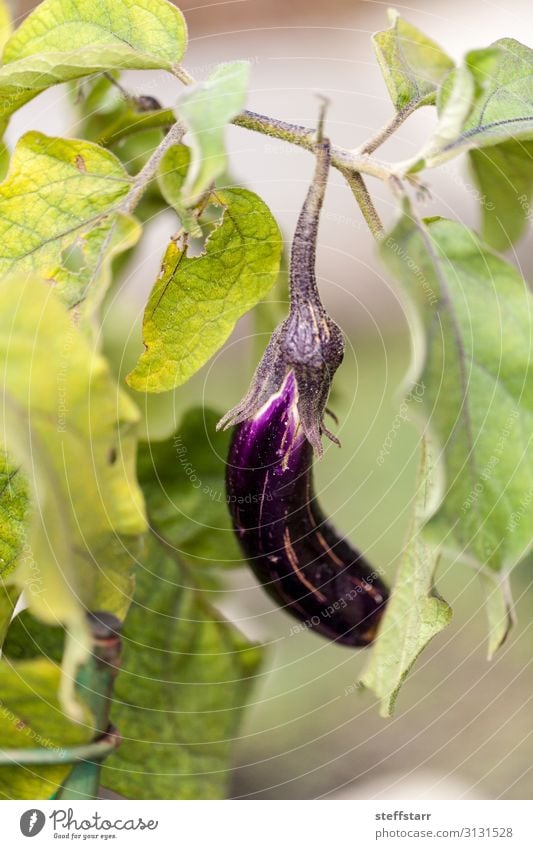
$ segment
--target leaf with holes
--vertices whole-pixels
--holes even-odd
[[[256,195],[244,189],[230,189],[213,193],[212,201],[224,208],[222,220],[207,240],[204,253],[198,257],[188,257],[186,248],[172,241],[167,248],[159,278],[150,296],[143,320],[143,338],[146,349],[128,378],[129,385],[140,391],[159,392],[171,389],[184,383],[222,346],[232,331],[237,320],[265,296],[275,281],[279,268],[282,245],[279,229],[266,204]]]
[[[35,131],[23,136],[16,147],[6,180],[0,184],[0,241],[2,245],[0,260],[0,275],[11,273],[34,273],[53,284],[69,308],[85,300],[92,283],[99,290],[92,295],[95,302],[99,302],[109,281],[109,268],[112,258],[136,242],[140,234],[140,227],[132,217],[122,212],[120,207],[132,186],[132,179],[114,155],[90,142],[48,137]]]

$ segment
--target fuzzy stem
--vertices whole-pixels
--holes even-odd
[[[350,187],[373,236],[379,239],[383,235],[384,229],[361,174],[375,177],[387,182],[393,173],[391,166],[369,157],[366,149],[369,145],[374,149],[379,145],[374,139],[366,144],[363,151],[359,153],[334,145],[330,145],[330,164],[342,173]],[[245,110],[233,119],[232,124],[285,141],[314,153],[317,139],[321,136],[320,125],[318,130],[287,122],[251,111]],[[177,65],[172,69],[174,74],[184,85],[195,85],[196,81],[183,66]]]
[[[387,140],[417,108],[418,104],[415,102],[409,104],[395,114],[391,120],[381,128],[378,132],[359,147],[353,151],[357,155],[371,154]]]
[[[292,243],[290,265],[290,304],[291,312],[297,312],[303,305],[307,307],[310,303],[321,312],[322,307],[315,276],[315,259],[319,217],[324,197],[330,163],[330,145],[329,140],[324,140],[315,145],[316,155],[316,164],[314,176],[298,219]]]
[[[186,131],[186,127],[178,120],[170,129],[144,166],[135,178],[134,183],[132,187],[120,205],[120,211],[127,213],[131,213],[138,204],[147,185],[155,177],[160,162],[167,150],[174,145],[179,143]]]
[[[385,232],[383,225],[369,193],[365,182],[361,174],[354,172],[348,172],[343,175],[351,189],[367,225],[376,240],[382,239]]]
[[[292,124],[278,119],[246,110],[234,118],[232,123],[259,133],[286,141],[314,153],[316,138],[316,130],[304,126]],[[331,165],[339,170],[345,175],[352,172],[360,172],[369,176],[373,176],[384,181],[388,180],[393,172],[389,165],[372,158],[365,154],[359,156],[347,149],[336,145],[331,145]]]

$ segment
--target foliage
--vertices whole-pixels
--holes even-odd
[[[0,131],[19,108],[53,85],[69,83],[79,138],[51,138],[36,127],[19,139],[11,156],[5,144],[0,148],[0,363],[3,391],[0,466],[0,668],[1,746],[66,747],[93,739],[93,722],[74,682],[91,649],[85,612],[103,610],[124,621],[124,658],[111,712],[124,741],[102,769],[105,785],[134,798],[213,798],[227,793],[232,747],[260,659],[260,651],[213,607],[226,567],[242,563],[224,500],[224,464],[229,436],[215,433],[216,414],[205,407],[190,407],[182,386],[224,346],[238,320],[250,312],[270,328],[273,320],[262,301],[279,278],[283,238],[265,201],[244,187],[227,185],[226,127],[231,121],[312,149],[313,131],[243,110],[248,100],[249,63],[218,64],[205,80],[194,81],[182,65],[188,36],[182,12],[165,0],[45,0],[13,31],[5,3],[0,1]],[[411,319],[413,360],[405,383],[422,385],[423,452],[412,521],[386,615],[362,678],[390,715],[403,682],[423,648],[450,621],[451,609],[434,588],[442,556],[477,571],[486,596],[490,654],[499,647],[513,622],[509,573],[531,548],[533,473],[529,452],[533,421],[531,295],[519,270],[495,252],[512,246],[530,225],[533,188],[533,51],[511,38],[469,52],[458,65],[430,38],[393,11],[389,28],[374,35],[373,44],[394,109],[389,132],[420,106],[434,106],[435,129],[408,162],[390,164],[334,146],[332,162],[348,180],[368,220],[376,215],[360,174],[380,176],[401,200],[397,223],[380,240],[380,257],[400,287]],[[119,386],[101,347],[102,306],[154,214],[171,209],[177,230],[161,253],[161,271],[146,301],[142,333],[145,349],[128,377],[129,389]],[[410,198],[424,171],[465,153],[481,197],[482,236],[450,219],[422,219]],[[7,798],[47,798],[61,784],[69,767],[46,765],[32,771],[15,765],[0,767],[0,793]],[[138,443],[137,426],[153,395],[175,389],[180,425],[171,439]],[[145,69],[188,84],[171,105],[130,91],[121,71]],[[390,135],[387,129],[366,144],[371,152]],[[12,619],[22,592],[27,609]]]
[[[154,534],[201,575],[207,566],[233,566],[242,564],[241,554],[235,539],[226,503],[225,486],[225,460],[229,445],[229,433],[215,430],[221,415],[207,408],[193,407],[185,415],[177,432],[169,439],[159,442],[141,443],[139,450],[138,475],[146,497],[150,527]]]
[[[125,628],[123,665],[116,687],[116,697],[112,717],[121,730],[125,742],[107,762],[102,775],[103,782],[115,791],[132,798],[194,799],[223,797],[227,792],[229,755],[244,705],[260,659],[259,651],[216,613],[202,593],[189,584],[195,579],[154,539],[150,540],[142,571],[138,574],[137,591]]]
[[[423,526],[430,506],[431,492],[431,466],[427,446],[423,443],[413,518],[396,576],[395,585],[391,600],[387,607],[375,646],[361,679],[364,685],[375,692],[381,702],[381,712],[383,716],[390,716],[403,681],[419,655],[431,639],[450,623],[452,608],[434,591],[433,583],[438,561],[438,550],[424,537]]]
[[[390,96],[397,111],[417,108],[423,105],[434,103],[439,85],[455,64],[439,46],[416,28],[399,16],[397,12],[390,10],[391,27],[387,30],[374,34],[373,41],[376,53]]]
[[[158,392],[174,388],[189,379],[221,346],[233,330],[236,320],[249,310],[269,291],[278,273],[282,246],[278,227],[264,203],[255,194],[243,189],[226,189],[213,193],[211,200],[224,209],[221,224],[214,228],[206,243],[204,253],[198,257],[188,257],[186,244],[182,246],[171,240],[164,257],[162,269],[146,308],[143,325],[143,339],[146,349],[127,381],[136,390]]]

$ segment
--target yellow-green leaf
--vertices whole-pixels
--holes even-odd
[[[0,749],[4,750],[3,763],[0,767],[0,797],[4,799],[47,799],[53,794],[72,768],[69,763],[44,764],[34,763],[22,766],[5,764],[10,749],[43,749],[46,755],[60,755],[66,747],[80,745],[89,741],[93,735],[91,714],[84,708],[80,723],[74,723],[65,715],[57,697],[60,681],[60,668],[52,662],[43,658],[25,661],[13,662],[3,658],[0,662]]]
[[[391,20],[391,27],[387,30],[374,34],[373,39],[374,48],[391,98],[397,111],[409,108],[413,109],[426,104],[434,103],[437,89],[444,78],[454,65],[453,61],[435,42],[399,16],[400,15],[392,9],[389,13]]]
[[[25,20],[6,43],[3,56],[4,64],[0,71],[0,118],[7,118],[22,105],[50,86],[99,72],[117,69],[169,69],[182,58],[186,45],[186,26],[181,12],[166,0],[44,0]]]
[[[186,145],[180,144],[169,148],[163,156],[159,165],[157,177],[158,186],[165,201],[174,208],[180,218],[183,229],[195,237],[201,237],[202,231],[197,219],[194,215],[192,210],[187,207],[184,199],[183,190],[191,162],[191,151]]]
[[[28,517],[28,492],[27,483],[19,464],[15,463],[8,455],[6,451],[0,449],[0,578],[6,578],[15,567],[24,545],[26,533],[26,524]]]
[[[6,584],[0,579],[0,647],[3,651],[4,638],[13,615],[18,598],[20,594],[20,590],[14,586]]]
[[[132,180],[116,157],[111,153],[90,142],[48,137],[36,131],[23,136],[15,149],[7,177],[0,185],[0,275],[11,273],[35,273],[54,286],[69,307],[83,301],[91,284],[100,285],[94,299],[102,298],[109,276],[109,265],[113,256],[134,244],[140,235],[140,227],[133,218],[121,211],[120,205],[132,187]]]
[[[10,452],[22,466],[29,482],[34,505],[27,549],[12,577],[25,594],[31,610],[45,622],[66,624],[71,640],[67,642],[65,666],[74,666],[84,658],[85,610],[105,609],[122,617],[127,609],[132,587],[132,569],[137,551],[130,546],[146,528],[143,499],[135,477],[137,409],[113,381],[105,360],[91,349],[80,330],[75,329],[67,312],[52,290],[36,280],[5,279],[0,284],[0,372],[2,379],[2,430]]]
[[[212,194],[212,201],[224,207],[222,222],[214,230],[206,243],[205,251],[200,257],[188,257],[187,248],[171,242],[166,251],[160,275],[150,296],[143,320],[143,338],[146,349],[128,378],[128,384],[140,391],[160,392],[171,389],[185,382],[219,349],[229,336],[238,318],[253,307],[271,288],[278,274],[282,245],[281,236],[277,225],[268,208],[258,196],[244,189],[229,189]]]
[[[3,50],[4,46],[11,34],[13,28],[11,14],[7,1],[8,0],[0,0],[0,50]]]

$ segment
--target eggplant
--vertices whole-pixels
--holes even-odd
[[[344,343],[341,331],[326,312],[320,298],[315,275],[315,255],[318,224],[330,162],[330,147],[327,139],[317,141],[315,174],[299,218],[291,251],[289,316],[274,332],[255,373],[249,392],[219,423],[219,427],[236,426],[227,458],[226,486],[229,509],[240,546],[253,571],[271,597],[302,624],[329,639],[351,647],[364,647],[373,640],[389,593],[376,570],[326,520],[315,496],[313,482],[313,456],[322,456],[322,434],[338,443],[336,437],[323,424],[332,378],[343,358]]]

